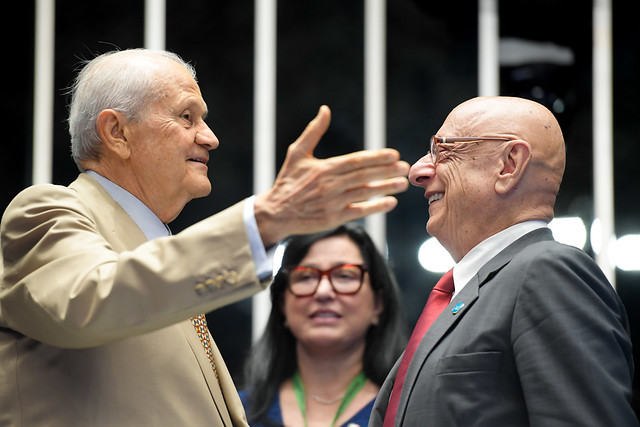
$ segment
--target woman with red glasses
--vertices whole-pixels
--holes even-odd
[[[271,287],[272,309],[264,334],[253,348],[245,369],[245,390],[240,392],[251,426],[272,425],[321,426],[366,425],[379,387],[406,344],[405,328],[399,300],[399,293],[393,274],[361,225],[351,223],[326,232],[293,237],[287,244],[280,269]]]

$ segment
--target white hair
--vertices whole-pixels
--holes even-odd
[[[128,50],[107,52],[87,62],[78,74],[71,88],[71,101],[68,121],[71,140],[71,153],[76,164],[82,172],[81,160],[99,159],[102,142],[98,136],[96,123],[99,113],[107,108],[121,112],[131,119],[139,120],[146,106],[163,97],[166,80],[162,78],[162,72],[157,66],[159,60],[172,60],[181,65],[196,79],[195,68],[173,53],[166,51],[154,51],[143,49],[130,49]]]

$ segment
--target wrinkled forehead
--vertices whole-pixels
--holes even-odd
[[[533,150],[533,155],[536,160],[546,164],[552,169],[560,171],[564,170],[565,151],[563,134],[559,124],[554,115],[544,106],[536,102],[520,98],[504,97],[487,97],[472,99],[461,104],[452,110],[437,133],[438,136],[506,136],[513,139],[520,139],[528,142]]]
[[[540,139],[550,140],[554,143],[563,143],[562,131],[554,115],[545,107],[537,102],[521,98],[509,97],[480,97],[464,102],[452,110],[440,129],[442,136],[473,136],[502,135],[534,142]]]
[[[519,136],[527,122],[539,116],[538,107],[530,105],[528,111],[523,103],[505,98],[476,98],[459,105],[452,110],[445,120],[439,131],[438,136],[475,136],[498,135],[510,135]]]

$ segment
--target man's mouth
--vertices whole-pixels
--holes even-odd
[[[194,162],[201,163],[205,165],[207,164],[207,159],[201,158],[190,158],[187,160]]]
[[[444,193],[435,193],[428,198],[428,203],[429,205],[433,202],[441,199],[444,195]]]

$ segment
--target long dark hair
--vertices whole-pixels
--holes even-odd
[[[407,341],[405,323],[400,301],[399,289],[394,276],[386,262],[362,226],[356,223],[348,223],[332,230],[314,234],[293,236],[288,242],[283,255],[282,266],[297,265],[306,255],[311,245],[320,240],[334,236],[344,235],[351,239],[359,248],[370,275],[370,283],[374,293],[380,295],[384,306],[377,325],[372,325],[367,332],[363,363],[363,370],[366,376],[380,386],[395,362],[404,349]],[[249,408],[246,408],[249,422],[266,422],[265,416],[281,384],[293,375],[297,368],[296,349],[296,339],[285,325],[285,319],[282,311],[283,295],[287,287],[287,276],[280,270],[271,284],[271,295],[272,309],[263,335],[252,348],[244,370],[244,388],[249,394]]]

